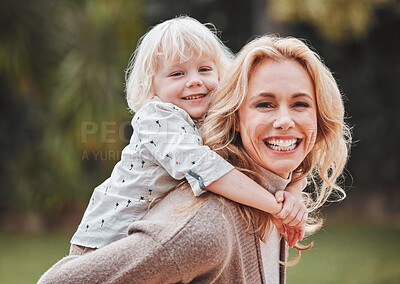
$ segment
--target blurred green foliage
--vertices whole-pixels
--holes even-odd
[[[116,127],[131,119],[124,98],[124,70],[139,38],[143,33],[143,18],[146,14],[141,0],[129,1],[124,0],[106,1],[47,1],[43,0],[21,1],[1,0],[0,5],[0,69],[1,109],[0,142],[2,158],[0,177],[4,182],[1,187],[0,212],[8,209],[37,211],[45,213],[51,210],[55,215],[71,202],[88,198],[88,188],[93,188],[93,182],[108,174],[110,167],[107,163],[114,164],[116,159],[97,163],[83,156],[83,152],[91,157],[95,151],[119,151],[125,143],[117,129],[109,131],[108,143],[104,143],[104,133],[98,130],[87,135],[82,127],[83,122],[89,122],[93,125],[98,126],[108,123]]]
[[[255,34],[254,30],[303,38],[312,44],[332,70],[346,98],[345,102],[350,124],[354,127],[354,143],[348,168],[355,181],[348,178],[349,185],[363,189],[363,193],[376,191],[389,198],[382,203],[385,210],[398,214],[400,204],[393,201],[399,185],[397,176],[400,171],[400,97],[398,93],[400,86],[400,3],[395,0],[260,0],[246,1],[212,0],[203,1],[195,0],[103,0],[54,0],[0,0],[0,181],[0,225],[7,217],[6,212],[35,213],[54,220],[77,204],[85,205],[94,187],[108,177],[130,135],[129,121],[132,115],[128,110],[124,92],[124,73],[139,38],[152,25],[180,14],[188,14],[203,22],[213,22],[222,32],[222,40],[236,52]],[[272,21],[278,30],[267,30]],[[262,18],[268,24],[263,27],[257,17]]]
[[[301,21],[311,23],[325,38],[336,41],[347,40],[364,36],[372,25],[374,18],[374,10],[378,7],[384,5],[391,5],[400,13],[400,2],[393,0],[326,0],[322,1],[318,0],[268,0],[267,13],[271,18],[279,21],[288,22],[297,22]]]

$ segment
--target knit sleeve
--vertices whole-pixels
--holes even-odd
[[[180,273],[169,251],[165,250],[162,245],[145,234],[137,233],[95,251],[79,256],[68,256],[59,261],[51,268],[39,279],[38,284],[51,283],[75,284],[86,283],[174,283],[180,281]]]
[[[185,111],[171,104],[157,101],[153,101],[143,106],[134,121],[140,143],[144,146],[164,169],[174,178],[178,180],[185,178],[187,179],[194,194],[197,196],[204,192],[204,188],[232,170],[233,166],[226,161],[208,147],[202,144],[202,140],[193,121]]]

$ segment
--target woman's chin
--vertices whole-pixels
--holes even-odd
[[[287,178],[289,177],[290,173],[294,171],[300,164],[302,160],[298,159],[295,158],[297,157],[289,156],[285,156],[285,158],[284,159],[281,155],[279,159],[275,157],[275,158],[270,157],[267,159],[263,159],[262,163],[258,163],[259,165],[268,170],[286,179]]]

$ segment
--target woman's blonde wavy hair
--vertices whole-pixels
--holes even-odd
[[[344,107],[341,94],[332,73],[322,62],[319,56],[300,40],[295,38],[282,38],[275,36],[267,35],[255,39],[250,42],[241,50],[213,95],[211,99],[208,115],[201,129],[205,144],[246,174],[259,182],[263,179],[256,173],[256,164],[246,152],[241,143],[241,139],[235,139],[235,130],[238,123],[238,110],[243,103],[247,95],[249,79],[255,66],[265,60],[294,60],[302,64],[311,76],[314,84],[317,109],[317,135],[315,145],[300,165],[294,172],[297,173],[296,180],[306,177],[313,182],[303,194],[307,207],[310,212],[306,231],[310,233],[316,231],[322,224],[322,219],[314,213],[334,194],[339,197],[334,200],[346,198],[345,191],[338,185],[337,181],[343,170],[348,157],[348,152],[351,139],[350,130],[344,120]],[[245,206],[239,205],[242,213],[248,223],[255,224],[261,238],[265,239],[270,220],[261,212]]]
[[[218,37],[216,28],[211,24],[202,24],[198,21],[188,16],[181,16],[165,21],[155,26],[146,33],[139,41],[138,46],[131,58],[126,71],[126,87],[127,101],[131,110],[135,112],[156,95],[153,89],[153,78],[157,71],[159,59],[162,58],[169,65],[175,63],[183,63],[195,57],[209,57],[215,64],[220,77],[224,74],[233,59],[233,55],[229,49],[224,45]]]

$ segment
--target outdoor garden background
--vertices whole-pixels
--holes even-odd
[[[348,121],[353,128],[354,142],[345,177],[346,199],[340,203],[335,203],[322,210],[327,222],[322,230],[304,242],[314,241],[315,247],[304,253],[300,264],[288,270],[288,283],[400,283],[400,73],[400,2],[395,0],[257,0],[250,1],[228,0],[110,0],[106,1],[84,0],[0,0],[0,251],[0,283],[35,283],[42,273],[68,252],[69,240],[78,224],[94,187],[108,177],[131,133],[129,122],[132,115],[127,108],[124,90],[125,69],[139,38],[149,27],[174,16],[184,14],[215,24],[227,46],[236,52],[250,39],[257,35],[272,33],[303,38],[315,48],[333,72],[344,95]]]

